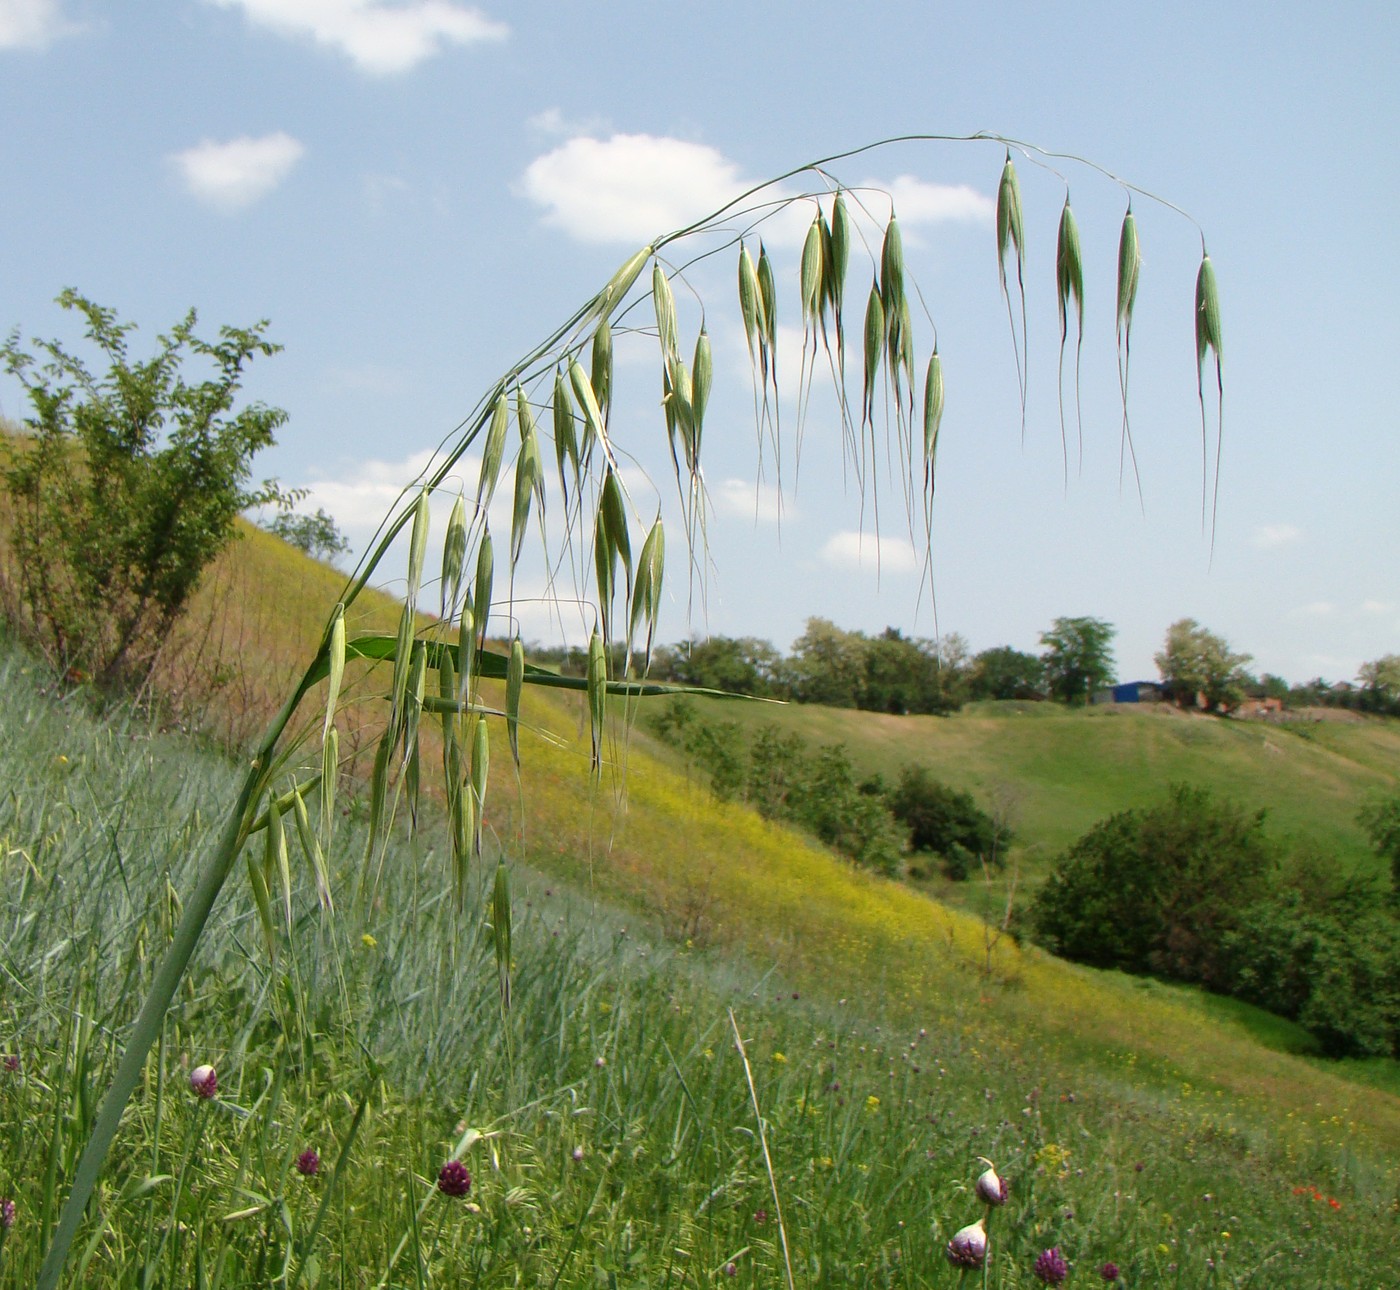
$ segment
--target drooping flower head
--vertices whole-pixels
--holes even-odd
[[[1043,1251],[1037,1258],[1032,1269],[1033,1275],[1045,1285],[1059,1286],[1068,1278],[1069,1266],[1057,1246]]]
[[[311,1177],[319,1174],[321,1163],[319,1153],[313,1148],[308,1148],[297,1157],[295,1164],[297,1170],[302,1176]]]
[[[450,1197],[459,1198],[467,1195],[471,1186],[471,1177],[465,1165],[456,1160],[450,1160],[441,1167],[438,1177],[437,1186],[442,1193]]]
[[[959,1268],[976,1269],[981,1268],[986,1259],[988,1242],[985,1226],[985,1220],[979,1219],[976,1223],[968,1225],[956,1232],[946,1247],[946,1254],[950,1263]]]
[[[195,1095],[204,1100],[212,1099],[217,1095],[218,1087],[217,1075],[214,1066],[207,1064],[201,1064],[193,1069],[190,1074],[190,1086]]]
[[[978,1178],[975,1185],[975,1191],[980,1200],[990,1206],[999,1206],[1004,1204],[1008,1197],[1008,1187],[1006,1182],[998,1176],[990,1161],[980,1158],[988,1167]]]

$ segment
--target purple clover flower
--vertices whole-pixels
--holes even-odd
[[[456,1160],[449,1160],[440,1169],[436,1186],[444,1195],[455,1198],[467,1196],[471,1186],[471,1176],[465,1165]]]
[[[10,1197],[0,1199],[0,1230],[7,1231],[13,1227],[16,1220],[16,1207],[14,1202]]]
[[[295,1164],[297,1170],[303,1177],[313,1177],[319,1173],[321,1165],[319,1154],[314,1148],[308,1148],[297,1157]]]
[[[1069,1266],[1058,1247],[1053,1247],[1042,1252],[1036,1259],[1032,1269],[1033,1275],[1045,1285],[1056,1286],[1061,1285],[1069,1275]]]
[[[1099,1271],[1100,1277],[1106,1282],[1111,1283],[1117,1281],[1121,1274],[1117,1264],[1110,1261],[1103,1264]]]

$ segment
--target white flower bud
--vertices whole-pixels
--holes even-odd
[[[950,1263],[961,1268],[976,1269],[981,1267],[986,1260],[988,1239],[985,1227],[985,1220],[980,1220],[957,1231],[946,1247],[946,1254]]]

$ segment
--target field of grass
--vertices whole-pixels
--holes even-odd
[[[1159,801],[1174,781],[1201,785],[1252,810],[1266,809],[1269,834],[1288,844],[1311,849],[1347,867],[1378,871],[1380,866],[1356,820],[1357,810],[1374,794],[1400,785],[1400,722],[1379,718],[1340,722],[1267,723],[1183,713],[1164,705],[1113,705],[1073,710],[1055,704],[980,703],[950,717],[899,717],[796,705],[722,705],[702,700],[695,705],[709,719],[738,720],[745,728],[769,721],[814,743],[845,743],[861,774],[878,773],[893,781],[905,763],[922,763],[948,784],[972,793],[984,809],[1000,795],[1012,808],[1028,877],[1034,880],[1046,862],[1100,820],[1115,812]]]
[[[151,1061],[80,1239],[75,1285],[632,1286],[785,1285],[820,1286],[953,1286],[942,1245],[983,1211],[969,1189],[987,1156],[1011,1182],[1010,1204],[993,1214],[989,1286],[1029,1287],[1035,1254],[1057,1244],[1072,1261],[1071,1284],[1098,1284],[1097,1267],[1112,1259],[1129,1286],[1393,1287],[1400,1267],[1400,1112],[1395,1063],[1325,1064],[1292,1026],[1194,992],[1069,966],[1005,939],[989,946],[982,923],[902,886],[870,877],[739,808],[715,806],[704,787],[619,730],[602,786],[590,786],[580,713],[566,701],[530,697],[520,786],[499,757],[488,824],[514,884],[512,1003],[503,1012],[488,925],[490,864],[458,914],[439,835],[395,836],[377,889],[357,892],[364,843],[352,790],[336,848],[336,914],[319,914],[309,878],[298,868],[291,923],[270,957],[244,884],[233,883]],[[101,717],[42,683],[42,670],[7,648],[0,662],[0,972],[0,1050],[19,1060],[0,1069],[0,1194],[16,1203],[0,1254],[0,1285],[27,1285],[122,1037],[237,772],[221,757],[122,713]],[[302,592],[272,591],[266,569],[289,556],[255,536],[230,556],[241,593],[207,602],[209,637],[254,668],[232,676],[171,651],[171,676],[185,665],[187,725],[217,740],[256,722],[319,629],[338,579],[308,567]],[[462,1199],[435,1189],[439,1168],[460,1154],[473,1180]],[[206,1103],[189,1090],[188,1071],[205,1060],[218,1068],[220,1097]],[[973,715],[924,727],[929,734],[1008,718]],[[320,1171],[303,1176],[295,1162],[313,1147]],[[236,727],[218,696],[242,695]],[[1125,719],[1064,718],[1119,731]],[[1025,717],[1017,730],[1053,725],[1057,717]]]

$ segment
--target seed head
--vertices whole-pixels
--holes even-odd
[[[321,1161],[318,1152],[313,1148],[308,1148],[298,1156],[295,1163],[298,1171],[302,1176],[311,1177],[320,1173]]]
[[[439,1190],[448,1197],[459,1198],[467,1195],[471,1186],[471,1177],[465,1165],[456,1160],[449,1160],[440,1169],[437,1184]]]
[[[1008,1197],[1008,1185],[990,1165],[978,1178],[975,1185],[976,1194],[982,1202],[990,1206],[999,1206],[1004,1204]]]
[[[212,1099],[217,1095],[218,1089],[217,1075],[214,1066],[207,1064],[201,1064],[193,1069],[190,1074],[190,1086],[195,1095],[201,1099],[208,1100]]]
[[[981,1268],[986,1259],[988,1242],[985,1227],[985,1220],[979,1219],[976,1223],[966,1226],[955,1233],[946,1246],[946,1254],[950,1263],[959,1268],[976,1269]]]
[[[1043,1251],[1037,1258],[1032,1269],[1033,1275],[1045,1285],[1054,1286],[1060,1285],[1068,1278],[1069,1266],[1057,1246]]]

